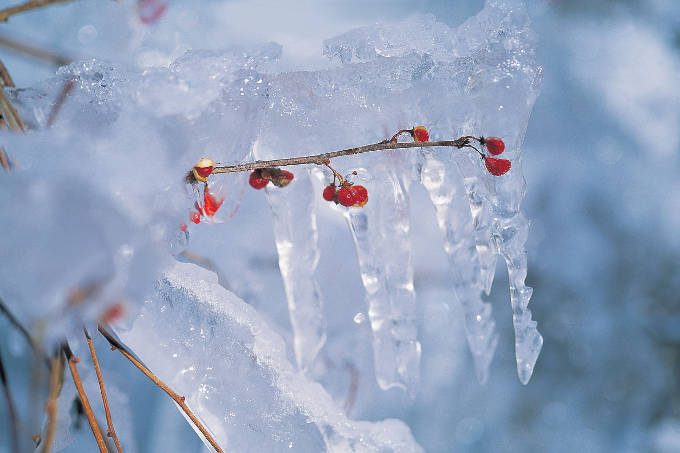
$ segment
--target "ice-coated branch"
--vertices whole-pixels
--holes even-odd
[[[311,164],[324,165],[332,158],[347,156],[376,151],[410,148],[435,147],[452,147],[461,148],[469,146],[470,137],[465,136],[454,140],[415,142],[398,142],[390,140],[368,145],[308,156],[304,156],[281,159],[267,160],[261,160],[253,162],[229,166],[217,166],[212,171],[213,174],[241,172],[267,168]]]
[[[111,345],[115,349],[116,349],[137,368],[155,384],[165,392],[181,409],[194,424],[215,450],[217,452],[222,453],[223,451],[209,431],[190,409],[185,402],[185,398],[177,393],[160,379],[143,364],[121,343],[112,336],[101,324],[98,328],[99,331]]]
[[[86,328],[83,328],[90,353],[94,366],[102,398],[107,424],[107,436],[112,437],[118,453],[122,453],[122,447],[114,427],[104,383],[103,377],[92,339]]]
[[[79,361],[79,359],[73,355],[72,351],[67,343],[64,343],[61,348],[63,353],[66,358],[70,372],[74,382],[76,389],[81,401],[87,419],[101,453],[106,453],[107,451],[106,445],[98,424],[91,407],[89,400],[85,391],[78,371],[76,365]]]

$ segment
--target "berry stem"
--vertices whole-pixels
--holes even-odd
[[[227,166],[216,166],[213,170],[213,174],[243,172],[272,167],[279,167],[310,164],[325,165],[333,158],[353,155],[382,150],[431,147],[455,147],[459,149],[466,147],[471,147],[479,152],[481,152],[469,144],[470,138],[479,139],[475,137],[466,136],[455,140],[434,141],[424,142],[399,142],[387,141],[315,155],[271,160],[261,160],[253,162]],[[397,135],[404,131],[400,131]]]

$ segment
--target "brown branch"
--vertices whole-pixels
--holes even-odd
[[[24,3],[20,4],[0,10],[0,22],[6,22],[11,16],[32,10],[58,3],[63,3],[71,0],[29,0]]]
[[[12,163],[4,148],[5,147],[0,147],[0,167],[1,167],[6,171],[10,171],[12,168]]]
[[[26,127],[12,104],[6,96],[4,89],[6,87],[14,87],[14,83],[4,64],[0,60],[0,114],[10,129],[17,131],[24,132]]]
[[[190,419],[212,446],[216,452],[223,453],[222,449],[208,430],[190,409],[185,402],[185,398],[177,393],[161,380],[142,363],[121,343],[117,340],[101,325],[98,328],[99,332],[104,336],[114,349],[116,349],[156,385],[160,388],[172,399]]]
[[[14,51],[57,66],[61,66],[69,64],[73,61],[72,58],[67,57],[48,50],[25,43],[4,35],[0,35],[0,46]]]
[[[41,442],[43,446],[42,453],[48,453],[52,450],[52,446],[56,432],[57,422],[57,408],[58,400],[63,384],[63,376],[64,372],[63,359],[60,351],[58,351],[51,360],[51,367],[48,400],[45,407],[45,410],[48,416],[47,426],[44,440]]]
[[[15,87],[15,84],[6,67],[2,61],[0,61],[0,79],[3,85],[7,87]]]
[[[384,150],[390,150],[408,148],[433,147],[451,147],[462,148],[468,145],[471,138],[466,136],[455,140],[424,142],[406,142],[402,143],[389,140],[374,144],[351,148],[309,156],[305,156],[271,160],[263,160],[247,163],[229,166],[218,166],[213,169],[212,174],[240,172],[273,167],[278,167],[309,164],[324,165],[333,158],[353,155],[375,151]]]
[[[113,438],[117,452],[122,453],[122,448],[114,427],[110,411],[107,394],[105,389],[103,377],[92,339],[86,328],[84,328],[84,331],[94,366],[97,377],[106,417],[107,425],[107,436]]]
[[[9,420],[9,428],[11,432],[11,444],[12,452],[17,453],[19,452],[19,432],[18,417],[10,389],[4,364],[1,353],[0,355],[0,381],[2,384],[8,410]]]
[[[80,360],[74,356],[68,344],[64,343],[62,346],[62,351],[65,356],[77,391],[81,401],[85,413],[100,451],[100,453],[106,453],[107,451],[103,436],[100,429],[89,402],[89,400],[85,391],[78,371],[76,365]]]

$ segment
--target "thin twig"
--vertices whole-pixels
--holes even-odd
[[[45,438],[41,442],[43,446],[42,453],[48,453],[52,450],[52,446],[56,432],[57,422],[57,408],[58,400],[63,384],[63,378],[64,370],[62,353],[58,350],[51,360],[51,367],[48,399],[45,409],[48,416],[47,426],[45,434]]]
[[[24,132],[26,129],[25,125],[13,105],[6,96],[4,89],[6,87],[14,87],[14,83],[4,64],[0,60],[0,114],[10,129],[17,131]]]
[[[74,60],[70,58],[36,46],[22,42],[7,36],[0,34],[0,46],[14,51],[57,66],[61,66],[69,64]]]
[[[2,384],[5,397],[7,404],[9,418],[10,424],[9,428],[11,432],[11,440],[12,452],[17,453],[19,452],[19,431],[18,418],[12,395],[10,389],[8,380],[3,360],[2,361],[2,356],[0,353],[0,380]]]
[[[0,61],[0,79],[3,85],[7,87],[15,87],[14,81],[13,80],[6,67],[2,61]]]
[[[181,409],[189,418],[213,447],[216,452],[223,453],[222,449],[208,430],[190,409],[185,402],[185,398],[177,393],[161,380],[142,363],[121,343],[112,336],[101,324],[98,328],[99,331],[115,349],[116,349],[147,377],[159,387],[169,396],[170,396]]]
[[[309,164],[324,165],[332,158],[354,155],[369,152],[381,150],[388,150],[408,148],[433,147],[452,147],[461,148],[465,146],[469,143],[469,137],[462,137],[456,140],[437,141],[427,142],[400,142],[386,141],[374,144],[351,148],[325,153],[309,156],[305,156],[271,160],[264,160],[241,164],[228,166],[218,166],[213,169],[212,174],[240,172],[273,167],[278,167]]]
[[[89,400],[85,391],[79,374],[76,365],[80,360],[74,356],[68,344],[64,343],[62,346],[62,351],[65,356],[77,391],[83,405],[83,409],[85,413],[100,451],[100,453],[106,453],[107,451],[103,436],[100,429],[89,402]]]
[[[98,381],[104,407],[107,424],[107,436],[113,438],[117,452],[122,453],[122,448],[114,427],[104,383],[103,377],[92,339],[86,328],[84,328],[84,332],[93,362]]]
[[[59,3],[64,3],[72,0],[29,0],[27,2],[10,7],[0,10],[0,22],[6,22],[8,18],[14,15],[54,4]]]
[[[0,167],[1,167],[6,171],[10,171],[12,168],[12,163],[4,148],[5,147],[0,147]]]

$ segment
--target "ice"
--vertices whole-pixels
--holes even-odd
[[[484,384],[488,379],[489,367],[498,342],[491,305],[482,300],[481,294],[485,289],[485,274],[481,268],[480,261],[485,255],[479,253],[479,249],[473,215],[470,211],[470,203],[461,172],[457,171],[455,159],[451,158],[444,160],[428,153],[423,161],[421,172],[421,181],[428,191],[436,212],[438,224],[445,236],[445,250],[449,258],[450,266],[456,298],[462,306],[465,319],[465,327],[468,344],[473,356],[478,379]],[[483,206],[477,209],[482,210]]]
[[[215,274],[189,263],[178,263],[168,270],[158,285],[157,292],[146,300],[130,331],[118,331],[121,338],[153,372],[186,398],[187,404],[207,426],[222,447],[228,451],[247,451],[256,446],[258,450],[275,451],[381,451],[417,452],[421,450],[404,424],[396,420],[365,422],[349,420],[321,386],[305,377],[287,360],[285,343],[251,307],[218,284]]]
[[[373,180],[370,203],[361,209],[350,209],[346,211],[346,217],[353,236],[368,307],[368,315],[373,333],[373,348],[376,380],[382,389],[388,389],[395,386],[403,388],[412,395],[418,392],[421,348],[417,336],[416,301],[413,279],[413,269],[411,261],[410,226],[408,187],[403,175],[410,161],[400,161],[387,159],[372,171]]]
[[[295,354],[298,366],[303,370],[308,370],[312,365],[318,353],[326,341],[326,322],[324,318],[321,293],[315,274],[319,259],[318,241],[314,193],[307,171],[298,171],[295,180],[283,190],[276,187],[267,187],[267,199],[273,214],[274,230],[279,260],[279,266],[285,287],[289,310],[289,314],[294,336],[293,341]]]

